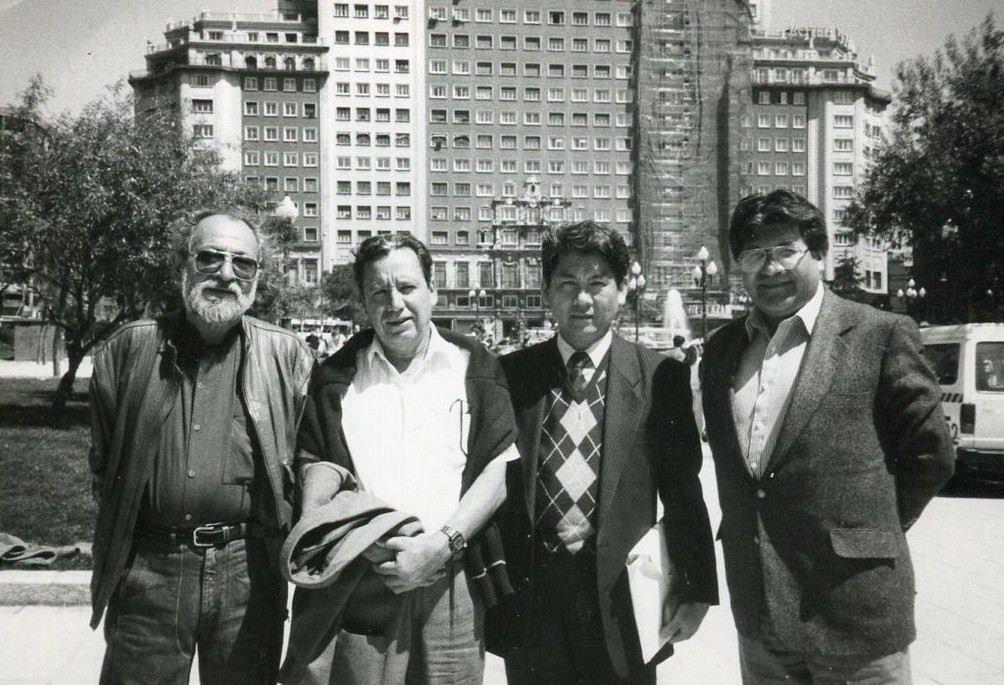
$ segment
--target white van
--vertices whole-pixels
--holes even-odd
[[[921,328],[921,335],[927,357],[934,369],[941,387],[944,415],[956,445],[959,471],[969,470],[1004,475],[1004,324],[983,323]]]

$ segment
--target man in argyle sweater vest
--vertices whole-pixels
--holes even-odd
[[[543,238],[544,297],[559,325],[558,335],[548,341],[501,357],[517,419],[520,462],[511,463],[507,479],[507,499],[498,516],[505,554],[517,592],[487,614],[487,648],[505,659],[508,684],[655,684],[655,665],[672,653],[671,646],[646,665],[642,660],[625,573],[628,552],[655,523],[657,496],[665,508],[663,522],[673,567],[670,595],[662,614],[673,642],[691,637],[718,596],[712,536],[698,476],[703,457],[692,411],[689,368],[614,335],[610,328],[624,297],[630,256],[619,233],[591,221],[560,227]]]
[[[604,411],[606,369],[592,370],[593,365],[586,352],[575,352],[568,361],[566,381],[559,387],[551,390],[542,428],[537,493],[537,527],[548,552],[574,554],[594,541],[594,513],[596,508]]]

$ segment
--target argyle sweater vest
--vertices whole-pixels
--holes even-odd
[[[595,513],[597,508],[606,388],[607,362],[605,358],[585,388],[581,402],[576,402],[567,382],[550,391],[542,427],[537,475],[536,500],[536,527],[543,545],[549,552],[574,554],[583,550],[594,551],[595,527]]]

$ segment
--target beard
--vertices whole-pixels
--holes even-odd
[[[236,282],[224,283],[207,280],[190,286],[188,272],[183,273],[182,285],[186,308],[191,314],[207,324],[217,324],[236,323],[252,305],[256,296],[257,281],[253,281],[250,288],[246,294],[240,284]],[[215,292],[206,292],[210,288],[225,288],[231,295],[225,295]]]

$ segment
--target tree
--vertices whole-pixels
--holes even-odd
[[[366,314],[360,298],[354,276],[352,265],[348,264],[334,266],[331,271],[325,273],[322,278],[321,288],[326,296],[328,312],[335,317],[361,325],[366,321]]]
[[[220,170],[218,155],[183,133],[169,116],[149,115],[134,123],[132,104],[122,84],[89,105],[76,117],[65,114],[45,123],[40,110],[50,93],[40,77],[35,77],[23,95],[18,114],[21,120],[39,123],[4,136],[0,193],[0,217],[5,235],[11,226],[18,229],[3,241],[22,251],[29,276],[43,299],[48,319],[63,331],[69,367],[60,384],[54,403],[58,409],[69,395],[82,358],[121,323],[156,311],[179,293],[172,262],[171,230],[201,207],[240,206],[261,210],[266,199],[261,190],[244,184],[238,175]]]
[[[852,253],[846,253],[837,260],[834,269],[834,277],[831,287],[833,292],[847,299],[860,301],[865,294],[860,282],[860,273],[859,262]]]
[[[991,15],[960,42],[954,36],[931,58],[918,58],[896,65],[894,86],[896,106],[892,114],[889,139],[877,150],[874,162],[847,215],[846,223],[857,231],[871,233],[912,248],[915,280],[927,286],[933,321],[1000,319],[1004,307],[1004,210],[1004,34]]]

